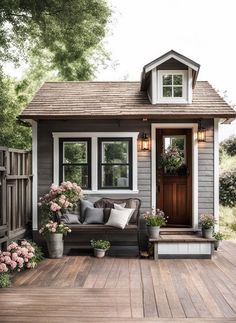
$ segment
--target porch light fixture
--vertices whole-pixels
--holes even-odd
[[[199,142],[205,142],[206,140],[206,130],[203,126],[202,128],[201,121],[200,119],[200,122],[197,135],[198,141]]]
[[[150,142],[149,138],[146,133],[143,133],[141,139],[141,149],[142,151],[146,151],[150,150]]]

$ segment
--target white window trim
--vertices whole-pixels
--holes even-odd
[[[215,230],[217,233],[219,230],[219,127],[220,119],[215,118],[214,121],[214,217],[216,221]]]
[[[53,180],[54,184],[59,185],[59,138],[91,138],[91,190],[84,190],[85,194],[138,194],[138,184],[137,153],[138,148],[137,141],[139,132],[52,132],[53,140]],[[133,150],[132,154],[133,164],[133,177],[132,190],[120,189],[114,189],[98,190],[98,138],[110,138],[122,138],[127,137],[132,138],[132,142]]]
[[[188,70],[158,70],[157,73],[158,80],[157,81],[158,86],[157,97],[157,102],[160,103],[188,103]],[[163,94],[163,90],[162,77],[164,75],[167,74],[174,75],[179,74],[183,75],[183,86],[182,84],[183,92],[183,96],[181,97],[163,97],[162,92]]]
[[[156,151],[156,129],[161,129],[165,128],[170,129],[172,128],[177,129],[183,128],[188,129],[192,129],[193,136],[192,137],[192,174],[193,172],[192,181],[192,226],[193,230],[198,230],[198,222],[199,224],[198,217],[198,143],[197,139],[198,123],[153,123],[151,126],[151,140],[152,148],[151,152],[152,164],[152,208],[156,209]]]

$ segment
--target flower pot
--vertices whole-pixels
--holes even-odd
[[[220,244],[220,240],[216,240],[214,243],[214,249],[217,250]]]
[[[49,258],[57,259],[63,257],[63,248],[64,250],[63,234],[61,233],[51,233],[47,238],[47,244],[49,256]]]
[[[107,249],[98,249],[94,248],[94,256],[98,258],[103,258],[105,256],[106,250]]]
[[[204,238],[211,239],[213,238],[213,227],[212,227],[208,229],[204,228],[202,228],[202,235]]]
[[[160,227],[158,226],[147,226],[147,227],[149,238],[154,239],[158,239],[160,235],[159,236],[160,232]]]

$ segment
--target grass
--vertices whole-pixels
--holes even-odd
[[[221,205],[220,206],[220,232],[224,234],[225,238],[225,239],[236,240],[236,206],[231,208],[229,207],[225,207]]]

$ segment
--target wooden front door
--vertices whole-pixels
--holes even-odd
[[[168,215],[168,226],[190,227],[192,224],[192,129],[157,129],[156,143],[157,147],[157,208],[162,209],[167,217]],[[171,146],[176,146],[183,159],[183,164],[174,174],[165,169],[162,165],[161,160],[163,152],[166,152]]]

